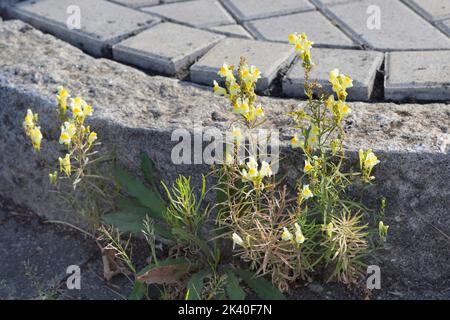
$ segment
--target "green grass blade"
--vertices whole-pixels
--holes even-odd
[[[265,300],[285,300],[284,295],[269,282],[261,277],[256,278],[253,273],[246,270],[242,270],[236,269],[235,271],[248,285],[259,297]]]

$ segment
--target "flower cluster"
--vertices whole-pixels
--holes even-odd
[[[31,142],[34,149],[39,152],[41,147],[41,142],[43,137],[39,126],[38,125],[38,116],[37,114],[33,114],[32,110],[28,109],[25,118],[23,122],[23,127],[27,136],[28,136]]]
[[[301,228],[298,223],[296,223],[294,224],[295,234],[295,243],[299,245],[303,243],[306,239],[303,234]],[[288,229],[289,228],[284,227],[281,235],[281,239],[284,241],[291,241],[291,243],[294,239],[294,237],[292,234]]]
[[[252,182],[255,189],[263,189],[264,187],[263,178],[272,176],[272,170],[269,163],[265,161],[262,161],[260,169],[258,171],[258,163],[254,157],[249,157],[249,161],[246,164],[247,169],[242,169],[242,180],[245,181]]]
[[[261,105],[256,105],[256,96],[254,92],[257,82],[261,77],[261,71],[256,67],[247,65],[244,60],[241,60],[237,71],[238,79],[235,78],[234,67],[224,63],[218,73],[219,76],[225,79],[225,88],[221,87],[214,79],[214,92],[217,94],[226,96],[229,100],[233,108],[234,112],[241,115],[249,126],[255,125],[257,119],[263,116],[264,112]]]
[[[297,33],[293,33],[288,36],[289,43],[295,46],[295,50],[299,53],[301,58],[303,62],[303,67],[308,68],[312,66],[311,56],[311,52],[310,51],[314,42],[308,40],[308,39],[305,33],[300,34],[300,35]]]
[[[373,153],[371,149],[369,149],[366,151],[360,148],[359,152],[359,156],[360,168],[362,171],[363,179],[366,181],[370,181],[374,179],[375,177],[370,175],[372,174],[371,173],[375,165],[376,165],[380,162],[376,155]]]
[[[70,177],[72,172],[71,163],[71,158],[74,157],[74,160],[80,163],[80,167],[82,167],[83,163],[87,160],[86,155],[94,143],[97,139],[97,134],[91,131],[89,126],[85,126],[85,119],[93,114],[93,108],[80,97],[70,98],[70,106],[71,114],[67,115],[67,101],[70,97],[69,93],[64,87],[59,87],[56,97],[58,104],[58,110],[61,119],[65,120],[61,127],[61,131],[59,139],[59,143],[65,146],[67,150],[65,157],[59,158],[60,172],[64,173],[67,177]],[[54,174],[50,174],[50,180],[55,182]]]

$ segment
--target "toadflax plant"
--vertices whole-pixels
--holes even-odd
[[[335,69],[330,72],[329,80],[332,85],[333,94],[320,93],[316,99],[314,89],[321,89],[318,84],[309,79],[313,66],[311,50],[313,44],[304,33],[289,35],[289,41],[300,55],[305,73],[304,89],[307,99],[303,107],[289,113],[292,126],[297,132],[291,140],[291,147],[300,150],[297,162],[302,164],[301,169],[303,173],[297,182],[295,194],[273,176],[270,163],[258,160],[252,153],[243,161],[238,160],[237,150],[243,143],[240,138],[234,140],[224,165],[216,170],[219,182],[217,189],[219,199],[217,223],[224,232],[222,236],[232,240],[234,253],[258,275],[271,274],[272,282],[281,290],[285,292],[296,279],[310,280],[319,270],[327,270],[326,279],[340,281],[348,284],[356,282],[363,273],[364,257],[375,248],[374,239],[377,224],[375,212],[348,197],[346,189],[360,177],[364,183],[369,183],[375,178],[370,174],[379,161],[371,150],[359,150],[360,163],[359,170],[344,171],[346,160],[343,147],[345,136],[343,120],[352,111],[346,102],[348,88],[352,87],[352,79]],[[258,103],[254,92],[260,71],[254,66],[248,66],[242,58],[237,69],[237,80],[233,72],[234,67],[224,64],[218,74],[226,80],[224,89],[214,82],[214,92],[227,97],[234,112],[239,115],[242,127],[253,129],[263,123],[263,109]],[[387,226],[378,221],[380,239],[385,240]],[[234,137],[240,137],[240,133],[235,133],[238,129],[233,127]]]

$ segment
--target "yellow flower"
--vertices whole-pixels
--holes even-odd
[[[309,133],[307,142],[309,147],[313,147],[317,145],[318,143],[318,139],[319,129],[317,126],[313,125],[310,130]]]
[[[65,154],[67,155],[63,158],[59,157],[60,171],[60,172],[64,172],[67,176],[70,176],[71,174],[71,169],[70,156],[69,154]]]
[[[247,98],[243,100],[240,98],[238,98],[235,103],[233,107],[234,107],[234,112],[245,115],[246,114],[250,111],[250,109]]]
[[[236,82],[232,82],[234,83],[230,84],[229,89],[230,94],[229,98],[232,102],[234,98],[234,97],[238,96],[241,92],[240,86]]]
[[[299,53],[302,60],[303,60],[304,64],[309,65],[311,64],[311,56],[310,51],[314,42],[308,40],[308,39],[305,33],[303,33],[300,35],[296,34],[298,33],[293,33],[288,36],[288,39],[291,44],[295,46],[295,50]]]
[[[231,133],[234,141],[240,142],[243,138],[242,132],[240,128],[238,127],[234,127],[233,125]]]
[[[303,199],[308,199],[313,197],[314,196],[312,192],[309,187],[309,185],[304,185],[302,189],[302,190],[301,194]]]
[[[71,99],[71,107],[73,115],[76,118],[82,118],[84,115],[84,107],[86,104],[86,103],[82,98],[78,97]]]
[[[70,144],[72,139],[76,132],[76,126],[72,123],[68,122],[64,122],[63,126],[61,126],[61,134],[59,139],[59,143],[62,144],[68,145]]]
[[[364,166],[371,169],[380,162],[374,153],[370,151],[370,152],[367,153],[364,163]]]
[[[36,151],[40,151],[41,143],[43,137],[39,127],[35,127],[30,130],[30,139],[33,147]]]
[[[93,112],[93,109],[91,105],[87,104],[86,104],[83,109],[84,116],[92,116]]]
[[[229,66],[225,63],[224,63],[218,73],[218,75],[224,78],[226,78],[226,81],[230,82],[230,83],[235,81],[235,78],[233,74],[233,66]]]
[[[234,249],[236,244],[242,246],[244,245],[244,241],[243,240],[238,234],[234,233],[232,234],[233,246],[233,251]]]
[[[23,127],[27,135],[29,136],[30,134],[31,129],[34,128],[36,120],[37,120],[37,115],[34,115],[31,109],[29,109],[28,108],[27,113],[23,122]]]
[[[70,96],[69,93],[64,87],[60,86],[59,88],[58,86],[58,94],[56,95],[56,99],[58,103],[60,112],[63,116],[64,115],[67,109],[67,100]]]
[[[353,86],[353,81],[350,77],[343,75],[345,74],[340,74],[338,69],[335,69],[330,72],[329,76],[329,80],[332,85],[332,88],[334,92],[338,95],[339,100],[345,100],[347,96],[347,91],[346,93],[347,88],[349,88]]]
[[[263,178],[271,176],[273,173],[269,163],[262,161],[261,168],[262,169],[258,170],[258,163],[254,157],[249,157],[249,160],[246,165],[248,169],[243,169],[241,172],[243,182],[244,181],[248,181],[253,183],[255,188],[264,187],[262,183]]]
[[[348,105],[347,105],[343,102],[342,101],[338,101],[337,105],[339,114],[343,116],[344,116],[350,113],[351,111],[351,110]]]
[[[293,237],[289,230],[285,227],[284,226],[283,231],[281,237],[283,241],[290,241],[294,238]]]
[[[322,230],[326,232],[327,236],[330,238],[332,237],[333,229],[334,227],[332,222],[331,222],[326,225],[322,225]]]
[[[301,138],[300,140],[296,134],[291,140],[291,144],[292,148],[300,148],[304,146],[304,142]]]
[[[383,221],[380,221],[379,224],[379,235],[381,239],[385,241],[386,239],[386,237],[389,227],[388,225],[384,225]]]
[[[54,173],[49,173],[49,180],[52,185],[55,185],[57,181],[58,175],[57,171],[52,172]]]
[[[97,139],[97,133],[93,132],[92,131],[88,137],[88,141],[89,145],[93,145],[91,144],[94,143]]]
[[[302,244],[305,240],[305,238],[298,223],[296,223],[294,224],[295,228],[295,240],[297,243],[298,244]]]
[[[245,65],[241,67],[241,78],[243,79],[247,86],[249,86],[256,82],[257,82],[257,80],[261,78],[261,74],[259,69],[257,67],[253,66],[249,67],[246,65]]]
[[[219,86],[216,80],[213,81],[214,87],[214,93],[218,95],[222,95],[226,96],[227,94],[227,92],[225,88]]]
[[[261,168],[259,171],[260,176],[263,177],[267,177],[272,176],[273,173],[271,167],[269,163],[265,161],[262,161]]]
[[[306,173],[313,169],[313,167],[310,163],[309,160],[305,160],[304,169],[303,169]]]

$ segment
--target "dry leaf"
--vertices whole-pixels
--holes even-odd
[[[177,283],[181,276],[185,274],[188,270],[188,264],[176,264],[174,265],[170,265],[157,267],[152,269],[148,271],[144,274],[137,277],[138,281],[144,282],[147,284],[166,284]]]

